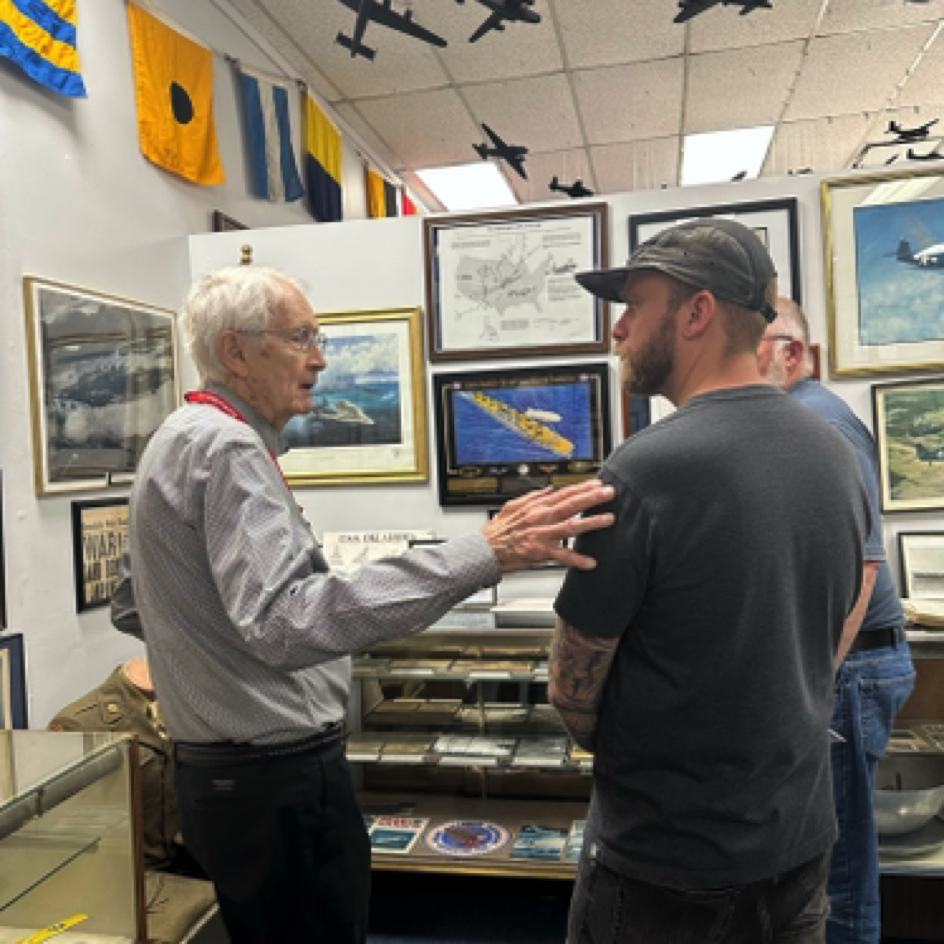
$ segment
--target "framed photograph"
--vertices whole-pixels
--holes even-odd
[[[214,232],[224,232],[250,229],[247,225],[240,222],[234,218],[218,210],[212,210],[212,227]]]
[[[778,290],[781,295],[788,295],[798,304],[802,304],[802,284],[800,266],[798,207],[795,197],[776,200],[682,209],[664,212],[632,215],[629,219],[629,244],[631,253],[641,244],[665,229],[697,218],[718,217],[732,219],[752,229],[770,253],[778,274]]]
[[[0,729],[25,729],[28,725],[25,662],[23,638],[21,634],[0,635]]]
[[[933,599],[944,600],[944,532],[900,532],[898,536],[901,573],[901,593],[903,597],[911,599]]]
[[[292,418],[282,433],[292,449],[279,459],[286,480],[294,486],[372,484],[427,481],[428,477],[426,394],[422,339],[422,315],[419,307],[375,310],[319,312],[320,327],[328,339],[327,369],[321,373],[311,395],[312,413]]]
[[[876,385],[872,386],[874,424],[880,468],[882,510],[887,512],[944,509],[944,380],[921,381]]]
[[[573,278],[575,272],[607,266],[607,205],[600,203],[570,208],[553,208],[429,218],[424,221],[429,352],[431,362],[605,352],[609,350],[609,305],[583,290]]]
[[[39,496],[127,485],[132,481],[137,462],[150,436],[179,402],[179,375],[176,338],[176,316],[172,310],[28,276],[24,281],[29,356],[35,484]]]
[[[830,374],[839,377],[926,370],[944,367],[944,186],[944,172],[928,170],[853,176],[821,182],[826,271]]]
[[[78,612],[107,605],[120,578],[120,561],[128,542],[129,503],[127,498],[72,502],[73,555],[76,593],[76,607]]]
[[[441,505],[497,505],[537,488],[571,485],[596,475],[610,450],[609,375],[607,363],[586,363],[546,367],[435,374],[434,388],[438,451],[439,499]]]

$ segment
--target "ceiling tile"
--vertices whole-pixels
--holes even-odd
[[[680,137],[674,136],[666,138],[611,145],[591,148],[591,158],[601,194],[657,189],[678,186]]]
[[[551,151],[580,146],[582,141],[575,107],[569,84],[562,73],[550,76],[463,87],[461,93],[471,110],[476,120],[485,122],[508,143],[526,145],[531,151]]]
[[[657,59],[681,55],[684,48],[684,30],[671,23],[675,12],[665,0],[583,0],[553,0],[553,9],[559,24],[565,57],[570,68],[585,69],[614,64]]]
[[[825,118],[781,124],[774,135],[763,169],[763,176],[781,176],[807,168],[816,173],[834,173],[848,169],[859,148],[870,122],[868,117],[860,113],[831,119]]]
[[[823,0],[782,0],[772,9],[759,8],[743,16],[735,6],[723,6],[719,3],[716,7],[699,15],[687,23],[690,33],[690,52],[697,53],[726,49],[759,46],[808,38],[813,31]]]
[[[820,34],[842,33],[851,31],[897,27],[924,22],[937,21],[944,17],[944,0],[874,0],[829,0],[820,28]]]
[[[778,120],[784,107],[786,92],[802,59],[803,43],[797,41],[778,45],[711,53],[690,57],[683,133],[687,134],[771,124]],[[731,90],[732,94],[718,94],[721,89]]]
[[[528,155],[526,168],[528,175],[528,181],[515,180],[515,192],[523,202],[533,202],[558,199],[571,200],[568,195],[549,190],[548,186],[555,175],[561,185],[573,185],[578,178],[588,189],[596,191],[596,185],[587,153],[584,149],[572,149]]]
[[[574,73],[575,90],[589,144],[608,144],[642,138],[666,137],[678,134],[680,129],[683,76],[682,58],[677,58]]]
[[[895,107],[916,106],[930,102],[941,102],[944,98],[941,79],[944,74],[944,32],[938,34],[930,48],[925,52],[915,70],[904,85],[893,103]]]
[[[814,39],[810,45],[808,57],[785,115],[786,120],[792,121],[828,115],[838,115],[883,109],[892,91],[905,74],[931,33],[927,25],[892,30],[845,34]]]

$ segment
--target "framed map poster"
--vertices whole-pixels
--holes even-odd
[[[429,358],[433,362],[558,354],[605,353],[609,347],[609,305],[582,289],[574,279],[574,273],[608,266],[606,204],[587,204],[571,210],[553,208],[429,218],[424,221]]]

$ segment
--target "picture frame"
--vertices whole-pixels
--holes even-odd
[[[798,216],[798,200],[791,198],[698,207],[631,215],[628,220],[630,253],[663,230],[690,220],[715,217],[732,219],[752,229],[768,249],[778,274],[778,292],[790,296],[798,305],[802,305],[802,287]]]
[[[35,487],[39,496],[130,485],[142,450],[163,419],[179,405],[180,395],[175,312],[153,305],[29,275],[24,280],[28,348]]]
[[[836,378],[930,370],[944,366],[944,283],[940,269],[944,261],[944,173],[930,169],[866,174],[824,180],[820,184],[826,276],[830,374]]]
[[[879,463],[881,499],[883,512],[918,511],[944,508],[944,380],[930,379],[919,381],[872,385],[873,420]]]
[[[503,505],[506,501],[542,487],[571,485],[596,475],[611,449],[608,363],[602,362],[434,374],[433,378],[438,455],[438,492],[440,505]]]
[[[910,599],[933,599],[944,600],[944,532],[898,532],[898,538],[901,581],[900,585],[902,598]]]
[[[282,433],[291,449],[279,459],[282,470],[290,486],[385,484],[427,481],[429,476],[426,387],[423,353],[422,312],[419,307],[319,312],[319,323],[328,340],[327,369],[320,374],[312,395],[312,413],[292,418]]]
[[[124,497],[72,502],[73,557],[77,613],[108,605],[120,578],[120,562],[128,542],[129,518],[129,500]]]
[[[225,232],[242,230],[246,230],[250,228],[248,225],[244,224],[232,217],[219,210],[212,210],[212,228],[213,232]]]
[[[608,207],[604,202],[579,205],[425,218],[424,233],[429,360],[433,362],[608,352],[609,340],[609,304],[584,291],[572,276],[575,272],[608,266]]]
[[[28,716],[24,642],[22,634],[0,634],[0,730],[23,729],[28,728]]]

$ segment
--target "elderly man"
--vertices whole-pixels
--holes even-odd
[[[874,816],[874,792],[878,759],[885,754],[895,717],[914,687],[915,672],[903,630],[904,614],[887,564],[881,531],[879,478],[875,444],[867,428],[841,398],[811,377],[809,324],[802,310],[789,298],[777,300],[777,319],[768,326],[758,349],[759,372],[835,428],[853,447],[869,497],[873,524],[866,544],[863,584],[857,605],[846,622],[839,653],[832,727],[842,738],[831,745],[833,790],[840,835],[834,847],[828,889],[831,910],[827,922],[828,944],[878,944],[881,938],[881,917],[878,839]]]
[[[813,944],[824,939],[826,873],[836,827],[829,785],[828,728],[833,697],[834,659],[844,622],[857,599],[870,512],[852,451],[836,432],[760,377],[755,353],[766,324],[775,318],[776,279],[772,261],[754,233],[734,221],[704,218],[664,231],[638,248],[623,269],[577,275],[585,289],[626,306],[612,333],[630,393],[667,396],[678,411],[630,438],[609,457],[600,477],[616,489],[614,528],[578,539],[577,548],[599,561],[595,571],[570,570],[555,604],[559,619],[550,665],[550,695],[575,739],[595,752],[594,787],[569,922],[569,944],[687,944],[697,942]]]
[[[204,384],[155,433],[141,458],[131,497],[130,579],[117,592],[112,615],[120,629],[144,628],[153,679],[176,750],[178,796],[186,844],[213,881],[233,944],[295,940],[341,944],[365,941],[369,884],[369,846],[343,754],[342,723],[350,683],[350,653],[423,629],[474,590],[497,583],[503,574],[549,558],[577,568],[591,568],[592,559],[563,547],[562,539],[611,523],[612,516],[574,517],[613,494],[598,482],[533,494],[512,502],[479,533],[366,566],[353,576],[332,575],[281,473],[276,458],[282,450],[280,431],[293,416],[310,412],[313,387],[326,364],[318,320],[300,288],[285,275],[261,267],[220,270],[195,285],[185,311],[190,348]]]

